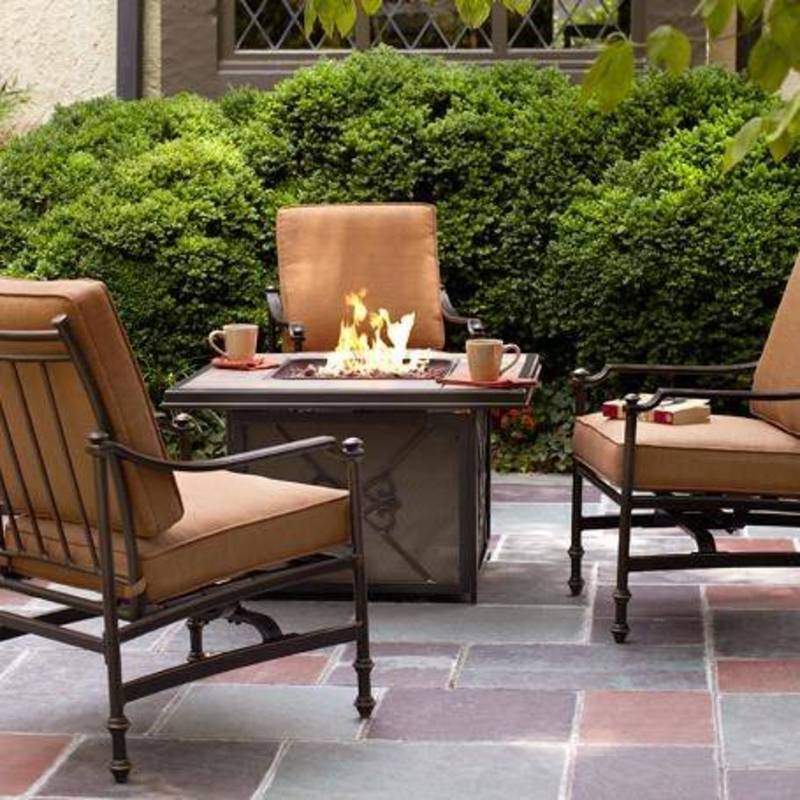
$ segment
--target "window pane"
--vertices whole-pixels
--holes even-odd
[[[467,27],[459,18],[453,0],[384,0],[383,9],[370,20],[372,44],[383,43],[400,49],[409,50],[429,49],[434,50],[491,49],[491,19],[487,20],[481,28],[473,30]]]
[[[527,15],[521,16],[510,13],[508,26],[509,48],[558,48],[597,47],[598,43],[615,31],[630,33],[630,0],[535,0]]]
[[[236,7],[235,30],[236,50],[288,50],[347,49],[354,47],[352,36],[342,40],[339,36],[327,37],[318,24],[308,39],[303,32],[303,20],[304,0],[237,0]]]

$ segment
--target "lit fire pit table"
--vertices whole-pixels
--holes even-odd
[[[226,414],[228,451],[233,453],[315,435],[357,436],[365,440],[364,479],[365,542],[372,596],[439,597],[475,602],[478,572],[485,555],[490,532],[490,486],[489,411],[494,408],[509,409],[529,404],[533,386],[498,389],[437,383],[436,375],[466,375],[465,355],[433,353],[423,373],[399,378],[320,377],[318,371],[328,354],[300,353],[282,356],[283,362],[277,369],[243,372],[206,367],[166,392],[164,406],[175,410],[216,409]],[[345,486],[344,475],[331,459],[310,457],[254,465],[254,469],[266,476],[323,485]],[[507,374],[529,379],[539,377],[539,357],[525,354]],[[350,591],[345,574],[341,583],[308,587],[310,591],[324,593]]]

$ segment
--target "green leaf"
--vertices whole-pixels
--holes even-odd
[[[684,33],[669,25],[661,25],[651,32],[647,39],[647,56],[651,63],[666,70],[674,75],[678,75],[688,69],[691,63],[691,43]]]
[[[782,48],[792,67],[800,70],[800,2],[796,0],[772,0],[767,13],[768,31],[777,44]]]
[[[763,13],[765,0],[738,0],[737,4],[740,12],[748,26],[753,24]]]
[[[314,26],[318,18],[318,14],[316,4],[316,0],[306,0],[304,11],[304,31],[306,38],[310,37],[313,32]]]
[[[339,6],[335,14],[335,24],[339,34],[343,37],[347,36],[353,29],[355,25],[357,12],[356,7],[355,0],[339,0]]]
[[[469,27],[478,28],[488,19],[492,5],[492,0],[456,0],[456,7],[460,17]]]
[[[366,14],[371,16],[377,13],[381,8],[384,0],[361,0],[361,5]]]
[[[728,141],[723,158],[723,172],[728,172],[746,156],[755,146],[764,128],[764,118],[756,117],[744,124],[740,130]]]
[[[770,143],[779,139],[784,136],[788,136],[791,138],[800,120],[800,91],[793,98],[771,113],[767,119],[767,141]]]
[[[521,15],[527,14],[532,5],[532,0],[503,0],[503,5],[508,9]]]
[[[712,38],[720,36],[725,30],[733,12],[736,6],[736,0],[701,0],[696,10],[702,17],[709,33]]]
[[[584,97],[596,96],[600,109],[605,112],[613,110],[628,93],[633,82],[635,69],[634,50],[632,42],[628,38],[617,37],[607,42],[584,77],[582,88]]]
[[[793,140],[787,131],[780,136],[772,141],[768,141],[768,147],[773,158],[776,162],[780,162],[790,153],[793,148]]]
[[[781,87],[790,69],[789,61],[784,51],[769,34],[765,33],[758,40],[750,52],[748,63],[749,74],[752,79],[768,92],[775,92]]]

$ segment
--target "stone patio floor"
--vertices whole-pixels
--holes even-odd
[[[133,770],[129,786],[114,787],[105,765],[109,756],[103,664],[97,656],[26,636],[0,646],[0,796],[45,798],[266,798],[270,800],[419,800],[445,798],[457,800],[782,800],[800,797],[800,588],[797,571],[775,570],[645,574],[634,577],[630,644],[616,647],[609,636],[615,533],[587,534],[587,593],[576,600],[566,594],[569,483],[562,478],[506,476],[495,483],[491,561],[484,568],[478,605],[373,603],[372,613],[378,706],[370,723],[361,723],[354,712],[350,647],[298,656],[232,673],[130,704]],[[186,653],[186,631],[178,624],[125,647],[126,676],[174,663]],[[289,628],[348,618],[348,603],[280,601],[263,605]],[[725,541],[727,548],[795,548],[791,530],[755,528]],[[678,532],[635,532],[635,549],[652,552],[683,548],[688,541]],[[248,629],[212,624],[207,639],[209,649],[251,639]],[[6,592],[0,602],[10,606],[16,599]]]

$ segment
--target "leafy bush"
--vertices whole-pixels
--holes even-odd
[[[736,353],[758,340],[779,290],[798,236],[788,226],[800,201],[790,194],[792,168],[753,161],[730,179],[720,177],[716,159],[725,136],[743,120],[769,107],[770,101],[745,82],[720,70],[700,69],[681,77],[647,74],[616,112],[602,116],[561,73],[521,63],[479,68],[402,55],[380,48],[298,72],[268,93],[242,88],[214,102],[190,96],[126,103],[102,99],[59,110],[50,124],[14,141],[0,156],[0,263],[14,273],[39,277],[93,275],[106,281],[116,297],[155,397],[169,382],[205,359],[204,334],[226,318],[263,318],[263,286],[275,277],[274,224],[276,209],[290,203],[419,200],[438,205],[443,276],[458,306],[483,316],[492,332],[546,355],[548,387],[537,398],[534,436],[529,425],[507,424],[501,466],[564,466],[570,411],[561,377],[580,358],[599,365],[614,347],[651,357],[668,351],[683,359]],[[692,336],[698,312],[703,318],[704,347],[698,349]],[[668,307],[668,290],[685,292]],[[711,288],[728,287],[718,301]],[[669,332],[668,347],[655,328]],[[653,265],[669,278],[654,279]]]

